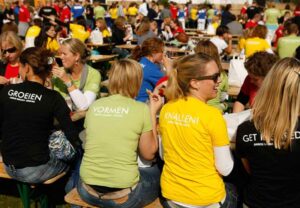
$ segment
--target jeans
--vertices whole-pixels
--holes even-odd
[[[160,172],[157,165],[147,168],[139,168],[140,174],[140,180],[137,185],[135,189],[128,195],[128,200],[122,204],[118,204],[111,200],[104,200],[94,196],[88,193],[82,186],[82,182],[80,180],[77,187],[80,196],[83,200],[90,204],[94,206],[98,206],[108,208],[140,208],[154,201],[159,195],[160,189],[159,190],[160,180]]]
[[[9,175],[13,178],[17,180],[22,182],[34,184],[41,183],[58,175],[63,172],[68,170],[68,165],[64,162],[51,156],[50,157],[49,161],[45,164],[33,167],[24,167],[26,168],[17,169],[12,165],[5,165],[5,168],[8,174]]]
[[[236,208],[237,206],[237,192],[235,186],[229,183],[225,183],[226,195],[226,197],[224,203],[221,204],[223,205],[220,205],[220,208]],[[166,200],[163,204],[163,207],[166,208],[186,208],[186,207],[176,204],[171,201],[167,202]],[[203,208],[207,207],[208,206],[203,206]]]

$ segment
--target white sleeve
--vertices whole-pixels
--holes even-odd
[[[72,100],[75,105],[78,109],[79,110],[87,110],[90,105],[94,102],[96,98],[96,94],[94,92],[88,91],[87,91],[83,93],[78,89],[75,89],[69,93]]]
[[[271,54],[274,54],[273,50],[271,48],[267,48],[269,49],[266,49],[266,53],[267,52]]]
[[[214,147],[215,165],[217,170],[221,175],[225,176],[229,175],[233,168],[234,163],[232,157],[229,145],[226,146]]]

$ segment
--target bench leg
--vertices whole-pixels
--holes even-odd
[[[24,183],[18,182],[17,185],[18,189],[23,205],[24,208],[30,208],[30,189],[29,185]]]
[[[41,208],[48,208],[52,206],[49,206],[49,202],[48,197],[46,194],[42,194],[39,198],[39,200]]]

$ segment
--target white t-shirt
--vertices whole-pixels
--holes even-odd
[[[220,54],[221,54],[225,48],[226,49],[228,46],[228,45],[225,40],[222,39],[217,36],[210,39],[210,41],[217,47],[219,55]]]

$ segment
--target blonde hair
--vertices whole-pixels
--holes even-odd
[[[142,82],[143,77],[143,73],[141,65],[138,62],[131,59],[123,59],[121,60],[115,61],[111,68],[109,72],[109,83],[108,87],[110,94],[119,94],[127,97],[134,98],[138,95]]]
[[[291,143],[294,132],[297,126],[300,113],[300,62],[294,58],[284,58],[276,63],[269,72],[255,98],[253,109],[253,121],[255,126],[261,133],[263,139],[268,143],[274,142],[275,148],[279,149],[283,148],[287,149]]]
[[[0,36],[0,48],[2,51],[2,43],[5,42],[6,42],[13,45],[17,50],[18,55],[20,55],[23,49],[23,45],[21,40],[20,38],[15,32],[11,31],[5,31],[7,32],[3,32]],[[3,56],[2,52],[1,54],[1,58]]]
[[[90,55],[90,51],[89,51],[84,43],[78,39],[74,38],[72,38],[64,40],[61,44],[62,45],[68,46],[70,50],[73,54],[77,54],[77,52],[80,56],[80,60],[82,64],[85,64],[88,59]]]
[[[180,98],[184,98],[188,96],[190,92],[190,82],[192,79],[196,79],[206,74],[206,65],[210,62],[215,60],[210,56],[206,54],[202,53],[197,53],[199,54],[196,54],[185,56],[180,59],[174,63],[173,69],[168,76],[169,76],[168,83],[167,88],[166,86],[165,94],[168,100],[175,100]]]

